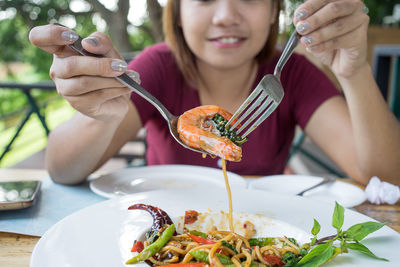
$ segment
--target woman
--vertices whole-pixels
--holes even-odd
[[[343,88],[344,98],[322,74],[301,56],[294,54],[284,68],[281,78],[286,95],[276,111],[249,136],[250,140],[243,145],[243,158],[241,162],[229,164],[229,169],[237,173],[259,175],[282,173],[288,155],[296,124],[300,125],[309,137],[327,153],[348,175],[361,183],[366,184],[371,176],[376,175],[387,181],[400,184],[400,127],[388,108],[377,87],[366,59],[366,35],[369,19],[365,13],[362,2],[358,0],[309,0],[297,8],[293,21],[298,32],[302,35],[301,44],[331,69]],[[278,57],[274,50],[278,29],[278,13],[283,1],[271,0],[169,0],[164,12],[164,27],[167,44],[158,44],[148,48],[129,64],[129,68],[140,73],[142,85],[160,100],[173,114],[178,115],[196,106],[207,104],[218,105],[233,113],[265,74],[272,73]],[[200,154],[183,148],[169,135],[167,124],[152,106],[111,77],[119,76],[124,71],[131,72],[113,47],[109,38],[101,33],[94,33],[84,40],[83,47],[93,53],[106,55],[107,59],[78,56],[65,46],[76,40],[76,34],[62,26],[48,25],[34,28],[30,34],[31,42],[46,51],[55,54],[50,75],[56,84],[58,92],[79,112],[70,120],[52,131],[49,139],[46,161],[50,175],[55,182],[70,184],[81,182],[110,158],[144,126],[147,130],[148,146],[147,159],[149,164],[166,164],[170,163],[193,164],[217,167],[217,159],[202,159]]]

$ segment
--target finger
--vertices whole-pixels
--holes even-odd
[[[126,97],[126,95],[132,93],[126,88],[114,88],[110,89],[102,89],[87,93],[82,95],[76,96],[66,96],[65,99],[70,103],[72,107],[79,111],[83,110],[87,110],[94,107],[98,107],[108,101],[121,97]]]
[[[110,39],[106,34],[99,32],[97,32],[92,34],[86,38],[83,39],[82,44],[83,48],[92,53],[97,54],[103,55],[107,57],[116,58],[122,59],[122,58],[115,48],[114,48]]]
[[[361,8],[359,0],[341,0],[337,1],[331,2],[322,7],[314,12],[309,14],[307,18],[302,20],[295,24],[297,32],[302,35],[307,34],[314,31],[319,28],[324,26],[340,18],[346,17],[354,14],[359,9],[361,15]]]
[[[306,47],[307,51],[311,52],[312,53],[321,53],[326,51],[330,51],[341,48],[349,48],[353,47],[358,43],[362,42],[366,42],[366,33],[365,35],[366,29],[368,24],[364,23],[354,30],[345,34],[321,43],[315,45],[311,45]]]
[[[126,70],[126,75],[127,73],[129,77],[130,76],[133,80],[139,84],[141,83],[140,74],[137,72],[132,70],[128,70],[127,72]]]
[[[65,79],[77,76],[87,75],[92,76],[113,77],[118,76],[127,71],[128,66],[127,63],[119,59],[107,58],[101,58],[86,56],[70,56],[72,57],[60,58],[55,57],[52,65],[50,69],[50,76],[53,80],[56,76],[58,78]]]
[[[102,89],[121,88],[126,87],[122,83],[113,78],[109,78],[89,76],[79,76],[74,78],[68,79],[62,79],[56,78],[55,81],[59,95],[64,97],[71,96],[77,96]]]
[[[65,27],[57,25],[50,24],[48,25],[34,27],[29,33],[29,39],[31,43],[45,51],[50,53],[57,54],[67,53],[72,54],[76,54],[70,49],[65,46],[71,44],[78,39],[78,35],[71,30]]]
[[[330,40],[334,40],[336,38],[345,34],[353,31],[359,27],[367,21],[368,17],[364,14],[348,16],[339,19],[302,37],[301,36],[300,42],[306,46],[311,46],[326,42]]]

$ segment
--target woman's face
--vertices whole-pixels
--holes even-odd
[[[217,68],[221,68],[225,69],[238,67],[253,60],[264,46],[269,34],[271,24],[275,19],[275,12],[273,9],[273,0],[181,0],[181,16],[180,24],[183,30],[186,42],[199,61]]]

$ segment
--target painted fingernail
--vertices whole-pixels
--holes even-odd
[[[299,19],[303,19],[307,17],[307,11],[305,9],[301,9],[301,10],[295,12],[295,18]]]
[[[299,22],[296,27],[297,32],[302,33],[306,32],[309,28],[309,24],[306,22]]]
[[[99,40],[95,37],[88,37],[84,39],[83,40],[87,42],[91,45],[95,47],[99,45]]]
[[[309,46],[307,49],[311,51],[314,51],[318,49],[318,45],[311,45],[313,46]]]
[[[301,42],[307,45],[308,45],[312,44],[313,40],[312,36],[304,36],[306,37],[301,37]]]
[[[72,31],[65,31],[61,33],[62,39],[69,42],[75,42],[77,39],[78,41],[79,35]]]
[[[117,71],[122,72],[127,70],[127,63],[123,61],[119,60],[113,60],[111,64],[111,68],[115,71]]]
[[[139,84],[141,83],[140,76],[140,74],[138,72],[134,71],[132,71],[129,75],[131,78]]]

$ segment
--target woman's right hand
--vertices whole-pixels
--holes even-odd
[[[104,55],[106,58],[100,58],[85,56],[81,56],[66,45],[72,44],[78,37],[78,35],[66,27],[55,25],[37,26],[31,30],[29,36],[30,42],[45,51],[54,54],[53,61],[50,71],[50,76],[55,83],[58,93],[70,103],[76,110],[85,115],[100,121],[107,122],[122,120],[128,112],[131,90],[113,78],[120,75],[125,72],[138,81],[138,74],[132,71],[127,70],[127,65],[113,46],[109,37],[102,33],[97,32],[82,40],[82,47],[91,53]]]

